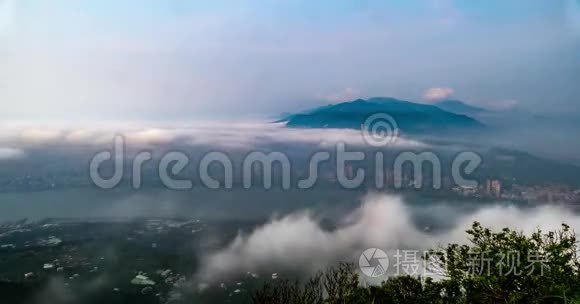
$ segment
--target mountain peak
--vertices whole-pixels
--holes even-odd
[[[366,100],[360,99],[317,108],[313,110],[299,113],[289,117],[286,122],[288,127],[325,128],[340,128],[359,129],[368,117],[377,113],[383,113],[393,116],[401,132],[411,134],[440,133],[451,133],[456,131],[479,130],[485,127],[482,123],[466,115],[450,112],[433,105],[420,104],[388,97],[374,97]]]
[[[360,98],[352,101],[350,102],[352,103],[364,103],[368,101],[361,98]]]

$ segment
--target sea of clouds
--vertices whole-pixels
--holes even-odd
[[[335,230],[323,229],[319,220],[307,210],[294,213],[281,218],[275,218],[248,234],[241,233],[225,248],[207,255],[198,276],[200,281],[211,282],[247,272],[273,271],[301,271],[305,273],[311,273],[321,270],[340,261],[352,261],[356,263],[364,250],[370,248],[378,248],[392,254],[398,250],[428,250],[451,243],[464,243],[468,241],[466,231],[476,220],[485,226],[497,229],[508,227],[530,233],[539,228],[546,231],[559,229],[564,222],[574,227],[580,227],[580,217],[569,210],[555,206],[543,206],[533,209],[521,209],[514,207],[496,205],[483,207],[474,212],[460,213],[450,208],[440,208],[436,210],[428,206],[423,207],[440,220],[450,222],[452,227],[437,232],[418,227],[413,220],[413,209],[400,196],[372,194],[367,197],[361,207],[345,215],[344,220]]]
[[[324,147],[331,146],[339,142],[362,146],[367,145],[360,130],[338,129],[306,129],[288,128],[282,123],[275,123],[260,121],[199,121],[192,123],[137,123],[78,124],[74,125],[60,124],[48,124],[44,125],[25,123],[0,124],[0,144],[22,147],[47,144],[95,145],[99,146],[113,143],[113,138],[117,135],[123,136],[128,144],[141,145],[159,145],[177,143],[184,145],[197,145],[247,149],[258,147],[264,144],[282,144],[287,143],[306,144]],[[398,147],[418,147],[427,146],[424,143],[406,138],[399,138],[392,144]]]

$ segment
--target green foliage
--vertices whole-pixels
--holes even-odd
[[[423,304],[438,303],[442,304],[479,303],[483,304],[506,303],[580,303],[580,266],[577,254],[578,249],[575,232],[568,226],[564,224],[560,230],[546,233],[538,230],[529,236],[507,228],[495,232],[475,222],[467,232],[470,245],[449,244],[445,247],[430,251],[426,259],[429,269],[440,270],[438,280],[407,276],[399,276],[388,279],[379,286],[363,287],[359,276],[352,265],[343,263],[311,278],[307,283],[302,285],[296,282],[282,281],[274,286],[267,286],[253,294],[254,304],[339,304],[348,303]]]
[[[577,256],[576,234],[566,225],[562,225],[561,230],[544,234],[539,229],[529,237],[520,232],[514,231],[506,228],[498,232],[494,232],[476,222],[467,232],[471,245],[462,245],[452,244],[443,249],[446,254],[440,257],[439,263],[446,266],[446,276],[443,282],[448,282],[464,290],[462,297],[469,303],[547,303],[564,302],[571,298],[580,297],[579,262]]]

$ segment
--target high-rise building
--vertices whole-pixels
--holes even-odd
[[[500,180],[494,179],[492,180],[487,180],[486,183],[486,194],[492,197],[499,198],[501,197],[502,189],[502,184]]]

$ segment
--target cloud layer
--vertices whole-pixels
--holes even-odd
[[[184,145],[196,145],[229,148],[233,149],[238,148],[250,149],[269,144],[305,144],[323,147],[329,147],[342,141],[348,144],[363,146],[367,145],[360,131],[344,129],[301,129],[287,128],[284,124],[252,121],[208,121],[192,123],[160,123],[156,124],[126,123],[112,123],[105,125],[65,125],[61,124],[53,125],[24,124],[0,125],[0,143],[8,143],[25,147],[31,145],[48,144],[111,145],[115,135],[122,135],[125,139],[127,144],[136,146],[149,145],[161,145],[173,143]],[[393,145],[400,147],[421,147],[426,145],[420,142],[400,137]],[[5,150],[6,156],[12,150]]]
[[[297,213],[281,218],[276,218],[248,234],[241,234],[226,248],[207,256],[204,267],[199,274],[199,279],[205,281],[213,281],[229,276],[250,271],[254,272],[262,270],[300,270],[307,273],[323,269],[336,261],[345,260],[357,261],[361,253],[368,248],[380,248],[388,252],[399,249],[426,250],[450,243],[463,243],[467,241],[465,231],[476,220],[487,226],[497,229],[509,227],[530,233],[539,227],[545,230],[558,229],[564,222],[576,228],[580,227],[580,217],[571,213],[567,210],[553,206],[546,206],[531,210],[523,210],[512,207],[484,207],[474,213],[464,214],[446,208],[432,209],[434,207],[423,206],[432,218],[437,217],[442,221],[452,224],[452,228],[436,233],[424,231],[423,227],[417,227],[412,220],[413,211],[399,197],[388,195],[370,195],[360,208],[345,216],[345,222],[335,230],[329,231],[321,228],[319,220],[307,211]]]

